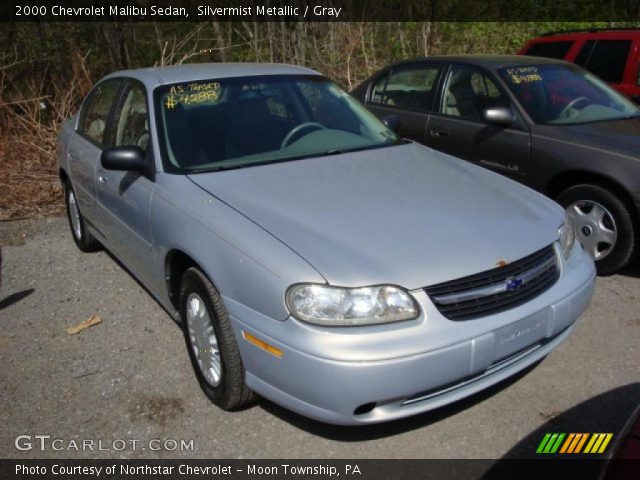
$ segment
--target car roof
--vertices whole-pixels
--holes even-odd
[[[147,88],[151,89],[161,85],[212,79],[269,75],[321,75],[316,71],[303,67],[291,65],[270,63],[200,63],[196,64],[187,64],[118,71],[108,75],[103,79],[122,77],[134,78],[142,82]]]
[[[391,66],[399,66],[405,64],[427,61],[443,61],[455,63],[464,63],[481,67],[491,70],[495,70],[504,67],[524,65],[539,64],[573,65],[571,63],[560,60],[550,58],[516,55],[483,55],[476,54],[472,55],[441,55],[425,57],[421,57],[400,61]]]

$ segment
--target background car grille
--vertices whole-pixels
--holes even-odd
[[[466,320],[498,313],[515,307],[524,303],[542,293],[555,283],[559,275],[559,270],[555,251],[552,244],[530,255],[505,266],[458,279],[431,286],[424,289],[440,312],[447,318],[454,320]],[[493,288],[499,289],[505,286],[510,279],[522,279],[526,279],[519,288],[486,294],[480,294],[479,298],[462,298],[466,296],[474,297],[477,290],[481,291],[486,288],[488,292]],[[448,295],[459,295],[461,300],[456,300]]]

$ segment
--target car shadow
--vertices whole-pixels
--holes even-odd
[[[575,406],[551,418],[539,428],[532,432],[505,454],[504,458],[515,458],[534,457],[537,447],[546,432],[605,432],[614,434],[613,440],[640,402],[640,383],[633,383],[611,390],[607,391]]]
[[[313,435],[340,442],[356,442],[379,439],[396,435],[422,428],[462,412],[487,399],[523,378],[534,369],[542,361],[538,361],[515,375],[489,388],[471,396],[448,405],[431,411],[405,418],[384,423],[355,426],[344,426],[327,424],[300,415],[284,408],[264,398],[259,398],[258,405],[269,413],[292,425]]]
[[[636,260],[632,262],[621,270],[619,274],[624,276],[636,278],[640,278],[640,259],[636,259]]]
[[[0,310],[8,307],[22,300],[33,293],[35,290],[32,288],[16,292],[6,297],[0,301]]]
[[[513,473],[520,473],[516,478],[578,478],[582,480],[597,479],[607,454],[613,446],[621,430],[640,402],[640,383],[632,383],[605,392],[589,399],[551,418],[537,429],[531,432],[513,447],[485,473],[482,480],[514,478]],[[546,433],[613,433],[612,440],[603,454],[543,454],[535,454]],[[568,475],[558,476],[563,471]],[[521,475],[524,471],[528,475]],[[576,457],[581,460],[576,462]]]

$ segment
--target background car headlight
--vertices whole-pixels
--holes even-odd
[[[573,225],[571,218],[565,213],[565,220],[563,224],[558,231],[560,247],[564,257],[567,258],[571,251],[575,242],[575,237]]]
[[[286,295],[286,305],[293,316],[301,320],[311,323],[330,326],[351,326],[387,323],[416,318],[420,312],[416,303],[409,293],[395,286],[377,286],[357,288],[342,288],[313,284],[298,284],[290,287]]]

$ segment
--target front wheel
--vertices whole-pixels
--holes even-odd
[[[85,220],[80,211],[76,194],[73,188],[69,183],[65,182],[64,187],[67,215],[73,239],[77,247],[84,252],[93,252],[100,249],[101,245],[87,229]]]
[[[631,260],[636,242],[636,231],[633,219],[629,210],[623,201],[616,195],[609,190],[597,185],[582,184],[573,186],[564,191],[558,196],[557,201],[565,208],[568,215],[572,219],[576,237],[587,251],[595,260],[598,275],[610,275],[621,269]]]
[[[238,346],[235,339],[228,315],[218,292],[206,276],[198,268],[190,268],[183,274],[180,295],[181,314],[185,341],[193,368],[202,390],[213,403],[226,410],[232,410],[243,406],[252,400],[253,394],[244,381],[245,373]]]

